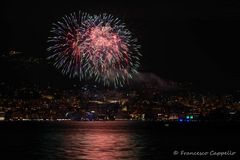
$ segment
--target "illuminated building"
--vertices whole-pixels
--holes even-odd
[[[5,119],[5,113],[4,112],[0,112],[0,121],[6,120]]]

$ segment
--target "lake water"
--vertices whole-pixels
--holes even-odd
[[[159,122],[145,122],[123,121],[100,121],[90,122],[68,121],[62,122],[0,122],[0,159],[9,159],[56,160],[96,160],[133,160],[168,159],[178,159],[179,155],[173,155],[173,151],[179,151],[183,150],[190,151],[208,151],[212,150],[219,151],[226,151],[228,150],[237,151],[239,143],[239,125],[206,125],[174,124],[170,123],[169,126]],[[233,156],[231,158],[237,158]]]

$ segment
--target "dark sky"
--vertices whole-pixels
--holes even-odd
[[[52,22],[59,20],[64,15],[81,10],[92,14],[105,12],[110,13],[124,21],[128,27],[138,39],[142,47],[141,51],[143,55],[141,63],[141,71],[154,73],[163,78],[172,80],[193,82],[199,86],[231,88],[239,88],[240,72],[240,65],[238,57],[240,50],[240,4],[236,1],[214,2],[180,1],[175,2],[166,0],[160,2],[156,2],[149,0],[140,3],[140,0],[118,1],[85,0],[71,0],[62,2],[54,0],[48,2],[44,2],[37,0],[32,1],[2,0],[0,5],[1,35],[1,44],[0,53],[6,52],[12,49],[23,52],[25,56],[38,57],[47,57],[46,46],[46,42]]]

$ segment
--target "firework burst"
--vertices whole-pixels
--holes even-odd
[[[136,73],[139,66],[139,56],[141,56],[139,51],[140,47],[137,43],[137,39],[133,38],[130,31],[126,27],[118,18],[115,18],[111,15],[107,14],[95,15],[91,16],[85,13],[78,12],[78,15],[74,13],[62,18],[62,22],[54,23],[51,31],[52,35],[48,41],[51,45],[48,49],[52,54],[48,59],[54,59],[54,66],[62,71],[62,73],[71,77],[79,77],[80,80],[87,79],[94,79],[95,81],[103,84],[109,86],[113,84],[115,87],[124,85]]]

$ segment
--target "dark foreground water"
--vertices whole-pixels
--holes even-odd
[[[95,160],[139,160],[148,160],[154,159],[158,160],[165,159],[174,159],[185,158],[181,154],[182,151],[195,151],[208,152],[213,151],[220,152],[231,151],[237,153],[231,156],[214,156],[218,159],[238,159],[240,153],[238,148],[240,140],[240,127],[238,123],[196,124],[180,124],[170,123],[168,127],[159,122],[144,122],[122,121],[115,121],[81,122],[66,121],[64,122],[0,122],[0,159],[7,159],[56,160],[80,160],[84,159]],[[202,159],[207,159],[208,157],[202,155]],[[194,156],[187,157],[186,158],[194,159]],[[201,156],[195,156],[197,158]]]

